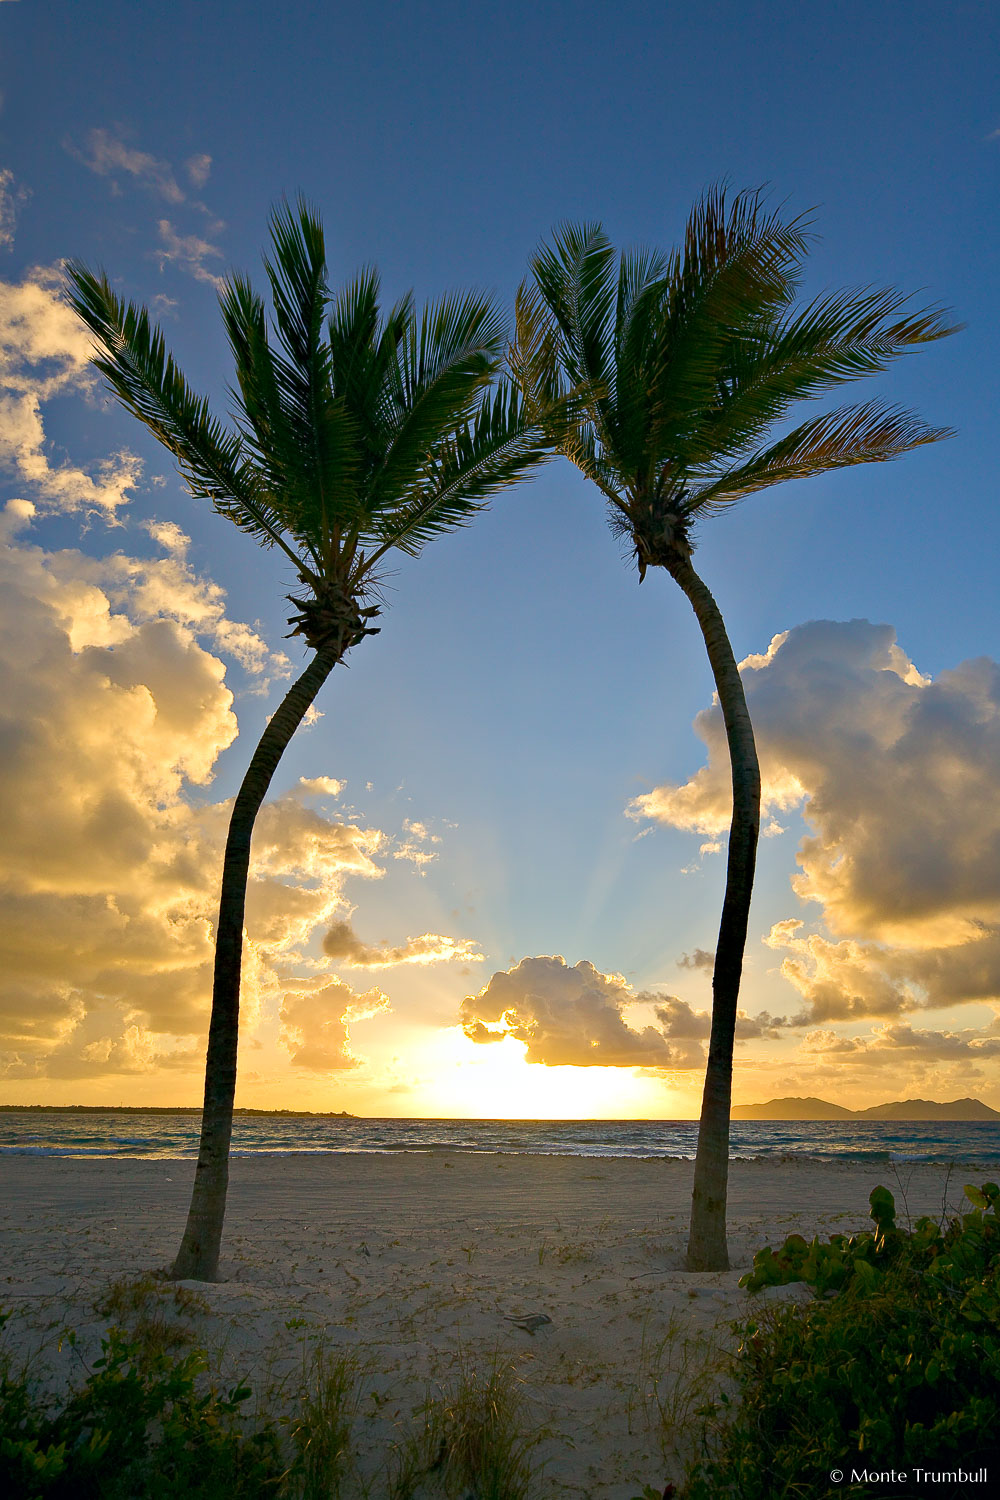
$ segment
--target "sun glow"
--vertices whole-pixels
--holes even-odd
[[[661,1080],[632,1069],[608,1067],[546,1066],[524,1062],[525,1044],[511,1038],[488,1044],[474,1044],[456,1027],[438,1035],[421,1063],[433,1065],[434,1079],[421,1098],[419,1112],[457,1118],[511,1119],[556,1118],[579,1119],[666,1118],[691,1116],[693,1104],[685,1093]]]

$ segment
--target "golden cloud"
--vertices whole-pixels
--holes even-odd
[[[799,806],[812,832],[800,844],[794,889],[803,901],[817,902],[836,941],[804,933],[795,919],[774,925],[768,942],[787,953],[781,972],[803,995],[813,1020],[841,1019],[1000,997],[1000,694],[1000,665],[986,658],[963,663],[932,681],[904,654],[891,627],[858,620],[845,623],[813,622],[776,636],[767,653],[747,658],[741,668],[761,758],[763,815]],[[708,748],[708,762],[684,786],[661,786],[630,803],[629,815],[712,834],[728,827],[731,805],[728,753],[718,704],[698,715],[694,726]]]

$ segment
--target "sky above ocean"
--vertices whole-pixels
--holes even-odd
[[[761,746],[765,814],[738,1033],[735,1102],[809,1093],[857,1107],[889,1098],[975,1095],[1000,1108],[1000,701],[994,461],[998,111],[994,73],[1000,24],[986,4],[774,5],[419,4],[88,6],[0,0],[0,526],[3,530],[0,731],[0,1099],[10,1102],[199,1103],[218,868],[228,806],[258,735],[303,656],[286,634],[288,570],[186,494],[165,452],[103,393],[87,367],[88,340],[60,299],[59,263],[70,257],[107,270],[122,294],[149,305],[187,377],[225,413],[230,368],[215,294],[234,267],[260,282],[269,208],[302,192],[323,214],[334,287],[367,263],[379,266],[385,301],[480,286],[510,301],[536,245],[562,220],[601,219],[616,246],[677,244],[692,204],[711,183],[763,188],[791,214],[810,212],[818,235],[803,291],[886,283],[951,309],[966,331],[915,352],[844,397],[890,399],[958,436],[899,460],[773,489],[701,527],[695,560],[726,616]],[[693,1117],[699,1106],[727,827],[725,748],[704,649],[688,604],[668,577],[638,578],[583,478],[559,461],[390,576],[383,629],[336,670],[282,764],[258,827],[250,902],[239,1104],[407,1116]],[[471,1040],[507,1015],[529,1039]]]

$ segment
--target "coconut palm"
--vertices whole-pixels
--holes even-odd
[[[712,1025],[699,1131],[688,1255],[690,1270],[728,1267],[725,1224],[733,1043],[759,826],[760,778],[754,738],[737,664],[716,601],[692,565],[695,524],[772,484],[854,464],[887,460],[948,435],[876,400],[810,417],[776,437],[768,433],[799,402],[852,379],[879,372],[907,348],[953,332],[938,310],[901,313],[906,298],[891,290],[839,291],[793,307],[809,239],[804,221],[764,212],[759,194],[740,194],[727,204],[724,189],[708,192],[689,217],[683,248],[667,254],[645,251],[617,256],[599,223],[564,227],[536,253],[516,302],[516,338],[509,360],[530,415],[606,497],[612,529],[633,545],[640,583],[649,567],[665,568],[690,600],[704,638],[726,727],[732,772],[733,802],[725,896],[714,965]]]
[[[302,636],[311,658],[265,728],[233,805],[224,857],[200,1147],[189,1218],[171,1274],[176,1278],[215,1279],[223,1226],[235,1087],[245,897],[254,822],[282,754],[332,669],[367,636],[377,633],[379,575],[392,548],[414,556],[433,538],[468,522],[489,497],[544,456],[524,427],[516,388],[492,383],[504,356],[505,321],[493,300],[475,293],[447,297],[418,313],[409,294],[381,316],[377,273],[368,269],[333,297],[328,289],[323,230],[317,217],[302,204],[272,214],[273,259],[264,258],[273,308],[273,333],[263,300],[239,274],[226,282],[219,301],[236,368],[235,427],[222,424],[186,383],[145,310],[119,300],[106,279],[79,265],[70,268],[71,301],[97,341],[94,362],[119,400],[171,451],[191,492],[293,566],[301,587],[293,596],[292,635]]]

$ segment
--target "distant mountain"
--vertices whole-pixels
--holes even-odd
[[[785,1120],[789,1121],[828,1120],[854,1117],[854,1111],[813,1097],[787,1097],[760,1104],[733,1106],[731,1113],[734,1120]]]
[[[966,1097],[946,1103],[917,1099],[900,1101],[872,1107],[855,1113],[858,1118],[922,1121],[955,1121],[1000,1120],[1000,1113],[977,1099]]]
[[[816,1120],[861,1119],[896,1121],[959,1121],[1000,1120],[1000,1113],[977,1099],[967,1097],[949,1102],[939,1102],[916,1099],[891,1102],[861,1110],[853,1110],[812,1097],[788,1097],[761,1104],[734,1106],[731,1113],[734,1120],[806,1121]]]

